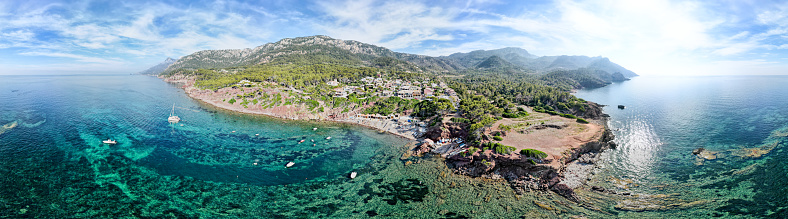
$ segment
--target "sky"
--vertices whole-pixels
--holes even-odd
[[[137,73],[163,61],[168,57],[178,58],[200,50],[251,48],[285,38],[318,35],[379,45],[400,52],[438,56],[483,49],[520,47],[535,55],[572,55],[603,56],[641,75],[788,75],[788,2],[761,0],[668,1],[662,0],[603,0],[591,1],[569,0],[523,1],[483,0],[449,1],[444,0],[422,1],[333,0],[324,1],[280,0],[252,1],[34,1],[0,0],[0,75],[33,74],[116,73]]]

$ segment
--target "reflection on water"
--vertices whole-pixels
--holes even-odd
[[[662,144],[651,125],[641,120],[634,120],[620,126],[613,126],[613,128],[623,130],[616,133],[616,142],[620,145],[617,149],[610,152],[616,157],[623,158],[614,163],[616,169],[628,171],[627,175],[636,180],[643,180],[651,174],[654,168],[654,163],[658,161],[655,157],[659,149]]]
[[[788,216],[783,213],[766,209],[786,209],[786,202],[757,203],[759,199],[775,200],[788,195],[788,182],[768,180],[768,187],[758,178],[768,178],[775,174],[784,174],[788,166],[779,160],[786,155],[783,147],[786,139],[778,134],[788,126],[788,111],[782,110],[788,107],[788,92],[783,85],[788,84],[788,76],[731,76],[727,77],[640,77],[599,89],[579,91],[576,96],[605,105],[627,105],[624,110],[608,107],[604,110],[611,116],[609,124],[616,135],[617,149],[603,153],[602,168],[590,183],[637,195],[643,199],[631,199],[626,196],[611,196],[613,200],[622,199],[608,205],[615,205],[623,209],[638,209],[644,213],[626,212],[620,216],[649,215],[663,217],[689,217],[698,218],[740,215],[762,217]],[[692,154],[693,150],[701,147],[714,154],[704,159]]]

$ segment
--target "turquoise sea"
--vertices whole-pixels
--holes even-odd
[[[614,130],[619,147],[603,154],[602,168],[598,170],[591,184],[622,191],[626,191],[643,196],[643,203],[655,203],[659,205],[682,203],[688,206],[670,208],[661,211],[627,212],[619,216],[642,216],[694,218],[715,217],[755,217],[788,218],[788,151],[785,147],[788,142],[788,76],[718,76],[714,77],[636,77],[631,80],[592,90],[580,90],[576,96],[608,106],[603,109],[610,117],[609,127]],[[691,152],[700,147],[715,153],[716,159],[699,159]],[[645,197],[649,195],[662,195],[651,199]],[[625,110],[618,109],[616,105],[625,105]]]
[[[150,217],[183,218],[564,218],[578,215],[590,218],[631,217],[785,217],[788,171],[783,161],[788,155],[784,148],[788,124],[788,77],[778,76],[668,78],[639,77],[599,89],[579,91],[577,96],[609,106],[604,110],[611,115],[610,125],[615,131],[619,147],[602,154],[601,164],[588,184],[633,194],[626,196],[579,191],[583,203],[574,203],[550,192],[534,192],[518,195],[503,180],[475,179],[452,174],[440,158],[403,156],[410,142],[398,137],[351,125],[294,121],[239,114],[215,108],[191,99],[176,84],[168,84],[157,78],[137,75],[65,75],[61,76],[0,76],[0,218],[129,218]],[[666,207],[635,211],[620,209],[615,206],[635,201]],[[716,153],[717,159],[698,161],[691,152],[700,146]],[[166,121],[174,103],[175,113],[184,120],[174,125]],[[106,145],[100,142],[108,138],[117,139],[118,145]],[[347,178],[351,171],[360,173],[356,179]],[[289,161],[297,163],[292,169],[283,167]],[[618,104],[627,105],[625,110],[615,109]]]

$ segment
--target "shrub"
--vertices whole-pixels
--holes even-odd
[[[577,117],[571,114],[560,114],[561,118],[562,117],[573,119],[577,119]]]
[[[585,124],[589,123],[588,121],[582,118],[577,118],[577,120],[575,120],[579,123],[583,123]]]
[[[545,153],[541,151],[533,149],[522,149],[520,153],[520,154],[525,156],[528,157],[532,157],[542,159],[546,158],[548,155]]]
[[[504,139],[500,136],[493,136],[493,139],[497,141],[501,141]]]
[[[489,143],[485,143],[481,146],[485,146],[483,147],[488,148],[494,149],[496,153],[503,154],[509,154],[516,150],[516,148],[511,146],[507,146],[500,143],[499,143],[487,142]]]
[[[469,123],[470,121],[470,120],[463,118],[454,117],[449,120],[455,123]]]
[[[479,148],[472,147],[468,149],[469,154],[471,154],[475,153],[478,149]]]
[[[529,163],[533,164],[531,165],[536,165],[537,164],[534,160],[530,159],[528,159]]]
[[[501,115],[505,118],[516,118],[518,117],[517,114],[511,113],[504,113]]]
[[[516,150],[516,148],[515,147],[503,145],[502,144],[499,146],[495,147],[495,149],[496,153],[503,154],[510,154]]]
[[[233,104],[237,101],[233,98],[231,98],[228,102],[228,103]]]

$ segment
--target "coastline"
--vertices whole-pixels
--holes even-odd
[[[413,134],[413,130],[401,130],[398,124],[389,120],[362,118],[354,116],[360,110],[355,110],[344,113],[339,113],[332,109],[323,113],[293,113],[302,110],[300,107],[286,106],[280,106],[269,109],[263,109],[259,107],[254,107],[246,108],[239,105],[228,104],[224,102],[216,100],[213,95],[221,91],[200,90],[194,86],[195,79],[188,77],[175,78],[177,79],[158,77],[168,83],[179,84],[183,84],[181,87],[188,96],[205,104],[221,109],[243,114],[269,116],[267,117],[297,121],[330,122],[339,123],[359,126],[387,133],[413,141],[419,140]],[[332,113],[337,116],[327,116]],[[206,93],[211,92],[212,94]]]
[[[595,162],[601,152],[609,148],[615,148],[612,132],[608,129],[607,117],[603,116],[592,123],[602,126],[600,131],[582,143],[559,152],[560,156],[554,156],[546,163],[532,164],[532,159],[518,154],[501,155],[489,151],[476,153],[468,157],[456,155],[446,157],[446,164],[457,174],[474,178],[479,177],[494,179],[502,179],[509,182],[510,186],[518,193],[534,190],[549,190],[576,202],[580,202],[574,190],[585,186],[585,182],[596,167]],[[261,115],[273,118],[299,121],[322,122],[330,122],[355,125],[404,138],[414,142],[419,140],[414,135],[414,130],[420,127],[411,122],[404,126],[391,120],[381,119],[360,118],[356,116],[363,108],[362,106],[342,114],[338,109],[330,109],[325,112],[318,113],[304,112],[305,107],[292,105],[263,108],[259,105],[253,105],[247,108],[238,104],[229,104],[221,99],[254,91],[257,89],[245,88],[223,88],[216,91],[198,89],[194,86],[195,78],[174,76],[167,78],[162,78],[166,82],[176,84],[182,84],[182,88],[188,96],[210,106],[231,112],[252,115]],[[571,134],[563,137],[572,138],[578,138]],[[279,92],[274,90],[266,90],[263,92]],[[414,151],[405,154],[418,153]],[[417,146],[414,150],[420,150]]]

